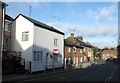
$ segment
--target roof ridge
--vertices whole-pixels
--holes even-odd
[[[14,19],[18,19],[16,18],[21,15],[22,16],[31,22],[35,24],[33,25],[40,26],[41,26],[41,28],[47,29],[58,33],[64,35],[64,33],[63,32],[59,30],[54,28],[54,27],[48,25],[37,20],[27,16],[22,14],[20,14]]]

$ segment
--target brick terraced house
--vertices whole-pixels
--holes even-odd
[[[117,49],[115,48],[111,48],[113,49],[102,49],[101,53],[102,55],[102,59],[105,60],[112,58],[117,58]]]
[[[64,50],[65,59],[66,59],[68,64],[70,64],[75,67],[79,67],[84,63],[85,63],[89,62],[90,64],[89,65],[93,63],[93,52],[92,45],[88,44],[84,42],[83,41],[83,37],[81,36],[74,37],[74,33],[70,33],[72,34],[67,38],[65,39]]]

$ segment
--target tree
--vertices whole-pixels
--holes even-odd
[[[97,53],[101,50],[97,47],[93,47],[93,54],[94,60],[97,55]]]

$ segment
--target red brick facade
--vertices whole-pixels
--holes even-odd
[[[105,60],[111,58],[109,57],[113,58],[117,58],[117,49],[106,49],[102,50],[101,54],[102,52],[102,59]]]
[[[93,52],[92,47],[88,46],[85,46],[81,45],[80,41],[79,43],[79,40],[83,42],[83,37],[74,37],[74,35],[72,32],[71,36],[66,39],[64,39],[68,42],[66,43],[65,41],[64,50],[64,55],[67,61],[67,64],[71,64],[73,66],[77,67],[81,65],[83,63],[88,62],[88,58],[89,58],[89,62],[93,63],[91,62],[93,62],[93,57],[92,59],[93,55]],[[76,49],[75,51],[73,50]]]

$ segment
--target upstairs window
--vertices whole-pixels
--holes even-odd
[[[54,46],[58,46],[58,39],[54,38]]]
[[[71,51],[71,48],[69,46],[68,48],[68,53],[72,52]]]
[[[28,41],[29,39],[29,32],[27,30],[26,32],[22,32],[22,41]]]
[[[76,52],[76,47],[73,47],[73,52]]]
[[[80,53],[82,53],[82,49],[80,49]]]
[[[12,27],[12,23],[5,21],[5,31],[6,31],[10,32]]]
[[[84,48],[84,52],[86,52],[86,48]]]

